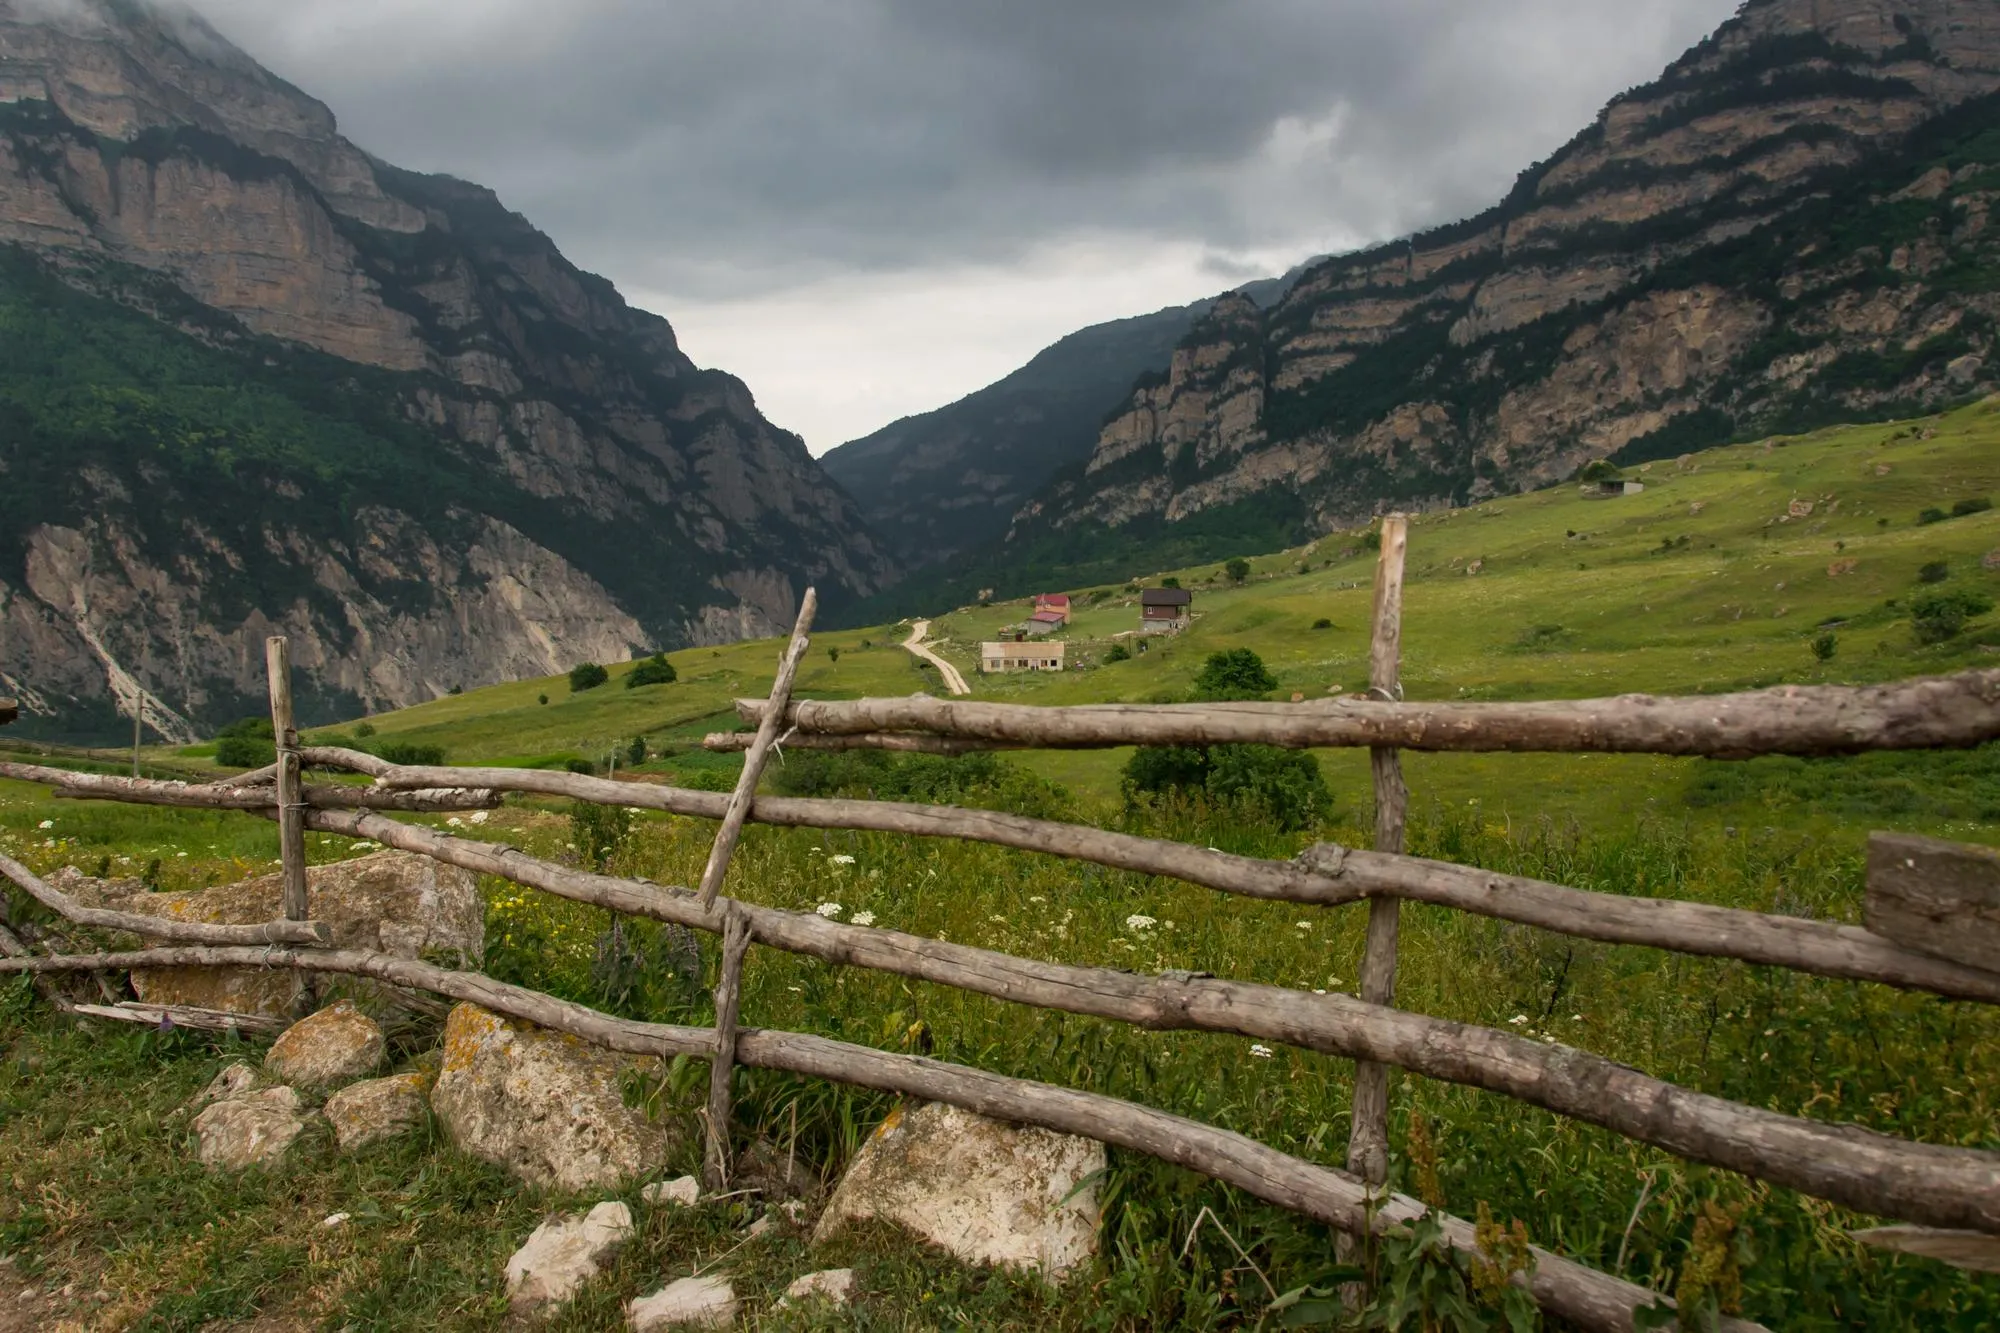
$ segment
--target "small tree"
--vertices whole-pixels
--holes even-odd
[[[635,766],[645,763],[649,753],[647,742],[643,736],[635,736],[628,747],[627,756],[630,763]]]
[[[829,646],[828,651],[830,662],[837,663],[840,657],[841,651],[838,646]]]
[[[1171,589],[1179,589],[1181,586],[1179,579],[1173,576],[1162,578],[1161,583],[1162,588]]]
[[[1239,557],[1229,560],[1224,567],[1226,576],[1232,583],[1240,585],[1246,581],[1251,571],[1248,561]]]
[[[1929,594],[1910,603],[1913,632],[1920,643],[1928,645],[1943,643],[1957,636],[1970,619],[1985,614],[1993,609],[1993,602],[1982,595],[1965,590]]]
[[[1107,651],[1103,660],[1107,664],[1127,661],[1133,656],[1124,643],[1114,643]]]
[[[677,679],[677,671],[663,653],[655,653],[652,657],[638,664],[625,678],[625,688],[630,689],[659,684],[674,683]]]
[[[1838,646],[1837,636],[1831,631],[1820,635],[1812,641],[1812,650],[1816,659],[1821,662],[1828,662],[1835,657]]]
[[[1949,576],[1949,566],[1946,561],[1938,560],[1925,563],[1919,570],[1919,582],[1925,584],[1934,584],[1946,581]]]
[[[1200,701],[1261,700],[1279,685],[1255,652],[1247,648],[1237,648],[1213,654],[1207,660],[1194,682],[1193,697]]]
[[[1578,474],[1579,481],[1590,483],[1599,483],[1621,480],[1623,475],[1621,469],[1604,459],[1597,459],[1586,465]]]
[[[569,682],[572,693],[579,693],[602,686],[609,680],[608,670],[602,665],[586,662],[574,666],[569,673]]]

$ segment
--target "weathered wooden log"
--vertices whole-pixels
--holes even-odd
[[[1638,695],[1592,700],[1506,703],[1388,702],[1349,698],[1298,703],[1116,704],[1052,707],[936,699],[923,694],[904,698],[796,702],[784,719],[802,734],[851,735],[904,732],[1050,748],[1073,748],[1252,743],[1298,748],[1387,746],[1420,751],[1644,753],[1739,758],[1768,754],[1834,755],[1873,750],[1968,748],[2000,737],[2000,668],[1873,686],[1785,686],[1734,694],[1672,698]],[[761,724],[765,700],[737,700],[739,716]]]
[[[1407,518],[1399,512],[1382,518],[1373,607],[1371,646],[1371,689],[1387,701],[1400,697],[1401,614],[1408,529]],[[1388,1169],[1388,1066],[1365,1060],[1356,1065],[1347,1169],[1371,1184],[1385,1183]],[[1400,901],[1392,896],[1377,896],[1370,901],[1358,990],[1361,999],[1374,1004],[1393,1005],[1400,924]],[[1403,853],[1408,792],[1396,749],[1378,745],[1369,751],[1375,801],[1375,851],[1393,855]]]
[[[1908,834],[1877,832],[1870,835],[1864,918],[1870,931],[1920,952],[2000,975],[2000,850]]]
[[[332,941],[325,923],[287,919],[257,924],[231,925],[195,922],[89,907],[54,888],[17,861],[0,854],[0,876],[11,881],[50,910],[79,925],[129,932],[153,939],[220,945],[263,945],[279,943],[323,945]]]
[[[1172,842],[990,811],[885,802],[760,796],[751,806],[750,820],[780,827],[834,828],[963,839],[1083,860],[1139,873],[1166,876],[1246,897],[1332,906],[1383,895],[1426,902],[1601,942],[1639,945],[1790,968],[1836,979],[1868,981],[2000,1004],[2000,976],[1912,951],[1861,928],[1689,902],[1598,893],[1443,862],[1321,845],[1291,863],[1249,858]],[[702,818],[720,818],[727,795],[539,770],[385,767],[378,782],[397,789],[466,781],[487,788],[625,805]]]
[[[784,740],[783,747],[788,750],[846,751],[867,749],[891,752],[934,754],[952,757],[980,751],[1024,749],[1020,746],[969,740],[960,740],[909,733],[871,733],[853,736],[833,736],[796,732]],[[720,732],[706,734],[702,743],[704,750],[717,753],[737,753],[748,749],[754,740],[755,732]]]
[[[267,637],[267,669],[274,742],[276,750],[275,805],[279,833],[283,915],[290,920],[303,920],[308,907],[303,815],[305,807],[302,789],[300,745],[294,714],[288,640],[283,636]]]
[[[156,1005],[124,1000],[116,1005],[79,1004],[71,1006],[71,1012],[90,1017],[157,1027],[170,1027],[267,1035],[280,1033],[291,1024],[288,1019],[177,1005]]]
[[[1204,1030],[1274,1041],[1351,1059],[1373,1060],[1441,1080],[1486,1089],[1606,1128],[1687,1158],[1760,1178],[1862,1211],[1929,1225],[2000,1232],[2000,1153],[1912,1143],[1852,1126],[1830,1125],[1737,1104],[1679,1087],[1590,1053],[1481,1027],[1414,1014],[1352,998],[1221,979],[1155,977],[1033,961],[973,947],[738,902],[756,942],[824,960],[924,980],[1035,1007],[1105,1018],[1155,1030]],[[724,927],[722,907],[704,909],[690,891],[598,875],[544,862],[512,848],[451,837],[370,813],[313,811],[308,822],[323,831],[371,839],[592,905],[717,933]]]
[[[738,1036],[737,1057],[746,1066],[797,1073],[911,1097],[942,1101],[988,1116],[1074,1134],[1169,1161],[1349,1232],[1382,1234],[1401,1227],[1426,1211],[1418,1200],[1373,1189],[1345,1173],[1304,1161],[1239,1134],[1110,1097],[798,1033],[747,1029]],[[450,971],[414,960],[345,950],[274,951],[195,947],[68,958],[0,959],[0,972],[123,969],[138,967],[271,965],[361,976],[440,994],[627,1054],[710,1058],[716,1050],[715,1030],[624,1020],[474,973]],[[1534,1272],[1518,1279],[1543,1307],[1586,1328],[1629,1333],[1635,1311],[1672,1304],[1656,1293],[1537,1248]],[[1440,1217],[1447,1242],[1468,1255],[1477,1251],[1473,1225],[1455,1217]],[[1717,1327],[1723,1333],[1763,1333],[1762,1326],[1726,1317]]]
[[[276,787],[269,785],[239,787],[214,783],[190,783],[84,773],[35,765],[0,761],[0,776],[51,785],[58,799],[109,799],[127,803],[191,808],[243,810],[257,812],[276,808]],[[443,813],[496,808],[502,803],[498,791],[455,788],[417,790],[314,783],[303,788],[307,805],[332,808],[362,808],[421,813]]]
[[[742,970],[751,940],[747,918],[739,910],[727,913],[721,969],[714,995],[717,1016],[715,1050],[711,1061],[709,1098],[706,1105],[704,1183],[710,1193],[721,1193],[727,1188],[730,1157],[730,1126],[734,1108],[733,1085],[742,989]]]
[[[1983,1233],[1898,1225],[1866,1229],[1851,1233],[1854,1239],[1874,1248],[1929,1258],[1963,1269],[1984,1272],[2000,1272],[2000,1239]]]
[[[777,743],[784,709],[789,702],[793,683],[800,665],[810,645],[809,633],[817,607],[816,589],[809,587],[803,596],[792,636],[778,666],[765,716],[746,755],[739,778],[727,804],[697,889],[704,907],[713,904],[721,888],[772,747]]]

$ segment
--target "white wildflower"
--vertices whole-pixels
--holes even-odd
[[[41,830],[48,830],[55,827],[53,819],[43,819],[37,827]]]
[[[446,821],[447,826],[456,828],[463,826],[463,821],[455,816],[451,816]]]
[[[1311,931],[1313,922],[1302,920],[1295,923],[1295,928],[1302,931]]]
[[[1032,903],[1041,904],[1046,902],[1046,898],[1039,895],[1031,895],[1027,900]]]
[[[1127,917],[1125,923],[1129,929],[1136,931],[1148,930],[1157,924],[1155,918],[1141,914],[1135,914]]]
[[[831,864],[846,866],[855,864],[855,859],[852,855],[844,854],[834,854],[828,858]]]
[[[1507,1020],[1512,1024],[1517,1026],[1526,1024],[1530,1021],[1526,1015],[1518,1014]]]
[[[1325,989],[1314,989],[1312,994],[1324,996],[1328,993]]]
[[[485,823],[489,818],[491,812],[482,810],[473,813],[469,816],[470,822],[476,825]]]
[[[181,858],[185,858],[188,854],[185,850],[176,851],[175,855]]]
[[[1253,1044],[1250,1048],[1250,1053],[1253,1057],[1269,1059],[1274,1056],[1273,1048],[1260,1044]]]
[[[824,918],[831,919],[837,918],[844,909],[840,903],[828,901],[820,903],[815,909],[816,913]]]
[[[867,911],[863,911],[854,914],[850,919],[853,924],[861,926],[871,926],[876,919],[874,913]]]

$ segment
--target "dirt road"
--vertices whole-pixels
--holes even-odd
[[[929,620],[920,620],[913,623],[911,634],[902,646],[913,655],[930,662],[938,668],[947,689],[952,696],[969,695],[971,691],[961,673],[955,667],[924,645],[930,624]]]

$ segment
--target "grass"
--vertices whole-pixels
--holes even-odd
[[[1411,696],[1504,699],[1885,679],[1988,662],[1989,618],[1945,645],[1917,645],[1903,609],[1925,563],[1946,561],[1949,585],[1991,592],[2000,515],[1985,510],[1919,526],[1919,512],[2000,490],[1995,410],[1984,405],[1911,426],[1852,428],[1653,466],[1644,494],[1599,504],[1563,488],[1415,521],[1405,640]],[[496,1328],[501,1263],[546,1212],[589,1201],[533,1194],[427,1135],[347,1159],[313,1136],[282,1171],[217,1181],[191,1165],[179,1106],[239,1048],[188,1036],[75,1029],[10,987],[0,1005],[0,1246],[89,1328],[198,1329],[293,1313],[324,1329]],[[1581,1046],[1716,1096],[1936,1142],[2000,1148],[2000,1020],[1991,1009],[1737,965],[1576,941],[1422,906],[1407,906],[1399,986],[1405,1008]],[[1866,829],[1901,826],[1991,842],[2000,758],[1987,751],[1720,764],[1637,756],[1406,756],[1416,809],[1412,851],[1597,889],[1857,921]],[[1864,1219],[1473,1090],[1399,1078],[1393,1092],[1393,1181],[1462,1213],[1520,1219],[1537,1242],[1667,1293],[1681,1287],[1704,1207],[1741,1210],[1745,1313],[1780,1329],[1982,1329],[2000,1324],[2000,1280],[1861,1250],[1846,1234]],[[741,1209],[640,1215],[643,1235],[553,1328],[616,1329],[621,1301],[725,1255],[757,1328],[1253,1329],[1269,1301],[1261,1277],[1196,1218],[1210,1208],[1279,1291],[1328,1279],[1333,1240],[1324,1229],[1147,1158],[1113,1153],[1098,1263],[1065,1289],[962,1268],[884,1231],[857,1233],[817,1252],[791,1231],[741,1247]],[[751,829],[732,870],[731,892],[774,906],[870,913],[879,924],[1033,957],[1149,972],[1176,967],[1314,990],[1354,987],[1364,915],[1235,900],[1185,885],[985,847],[859,834]],[[746,975],[745,1018],[1124,1096],[1226,1126],[1321,1162],[1343,1157],[1351,1069],[1341,1061],[1209,1034],[1139,1032],[759,949]],[[1208,652],[1252,646],[1293,694],[1362,684],[1370,559],[1353,533],[1255,561],[1241,588],[1210,567],[1178,571],[1200,614],[1189,632],[1108,667],[1101,653],[1137,616],[1121,586],[1079,593],[1070,653],[1088,665],[1060,676],[974,678],[978,696],[1043,703],[1182,697]],[[636,734],[669,751],[647,773],[726,778],[736,761],[686,752],[702,731],[733,724],[728,699],[767,691],[775,643],[676,652],[679,683],[627,691],[621,678],[573,697],[562,679],[503,685],[371,719],[380,737],[443,745],[454,762],[545,763],[601,754]],[[54,802],[38,789],[0,782],[0,848],[44,870],[62,863],[189,888],[271,868],[271,826],[243,816]],[[511,979],[636,1015],[702,1021],[706,992],[613,987],[593,964],[607,914],[488,881],[490,966]],[[1363,842],[1370,815],[1364,757],[1321,756],[1340,806],[1324,827],[1291,836],[1213,811],[1120,807],[1116,753],[1010,756],[1065,787],[1076,817],[1265,856],[1290,856],[1313,837]],[[779,1141],[831,1180],[888,1101],[794,1078],[749,1072],[740,1083],[738,1142]],[[890,626],[819,636],[799,689],[810,697],[908,693],[927,684]],[[613,853],[614,870],[675,884],[696,879],[713,829],[699,822],[647,814]],[[799,1272],[850,1262],[867,1299],[841,1316],[774,1315],[769,1299]],[[573,856],[571,823],[548,803],[513,802],[478,832],[542,856]],[[1016,606],[960,609],[933,622],[946,654],[970,669],[976,642],[1023,612]],[[651,1070],[650,1104],[680,1117],[705,1082],[699,1064]],[[355,854],[342,840],[313,836],[314,859]],[[1830,662],[1810,648],[1830,623],[1840,642]],[[1777,523],[1792,499],[1811,497],[1814,514]],[[329,1233],[316,1224],[335,1210],[356,1221]]]

